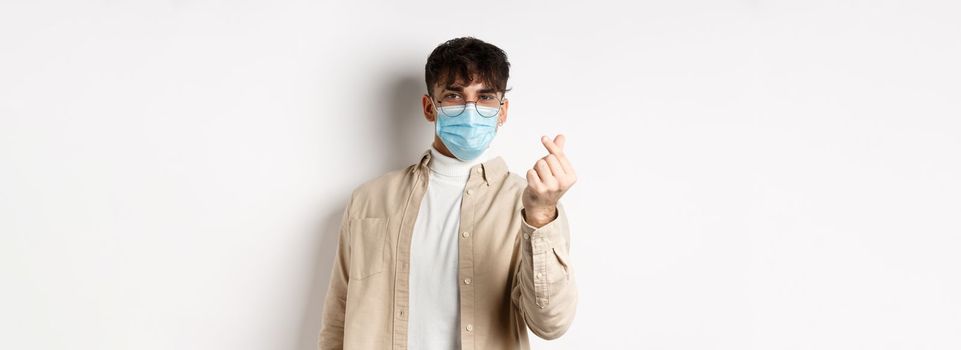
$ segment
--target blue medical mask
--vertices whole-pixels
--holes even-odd
[[[489,146],[496,134],[498,117],[483,117],[477,112],[478,108],[488,115],[497,113],[499,109],[488,107],[467,105],[461,114],[454,117],[449,117],[443,113],[445,109],[449,115],[455,113],[461,107],[441,107],[439,111],[435,105],[436,116],[435,131],[444,144],[456,158],[465,161],[473,160],[482,154]]]

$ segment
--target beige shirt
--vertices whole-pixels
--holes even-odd
[[[486,149],[477,158],[467,161],[445,155],[430,144],[430,160],[428,164],[430,175],[426,192],[421,202],[419,213],[415,222],[410,244],[410,267],[408,276],[408,348],[422,350],[451,350],[460,348],[460,316],[459,245],[462,237],[459,230],[460,208],[464,190],[472,167],[489,159]]]
[[[526,179],[509,172],[503,158],[499,156],[472,167],[464,190],[460,212],[458,265],[460,301],[460,336],[462,349],[529,349],[527,329],[543,339],[555,339],[566,332],[574,318],[577,301],[575,278],[569,257],[570,235],[566,213],[562,204],[558,202],[556,218],[538,229],[526,223],[521,197],[527,185]],[[331,273],[318,342],[318,349],[407,349],[410,245],[414,224],[428,184],[430,153],[428,149],[417,164],[389,172],[364,183],[353,190],[341,219],[338,247]]]

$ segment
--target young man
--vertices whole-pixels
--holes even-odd
[[[566,214],[559,200],[577,179],[564,151],[565,136],[540,138],[548,154],[537,161],[524,177],[509,172],[502,157],[487,155],[487,148],[508,115],[508,102],[504,97],[510,67],[504,52],[493,45],[471,37],[449,40],[433,50],[426,64],[427,93],[422,99],[424,117],[435,126],[434,140],[416,164],[384,174],[354,189],[343,213],[339,236],[339,245],[332,270],[318,344],[320,349],[529,349],[527,329],[543,339],[554,339],[566,333],[575,315],[577,292],[571,262],[568,258],[570,234]]]

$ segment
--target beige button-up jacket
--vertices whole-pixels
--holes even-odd
[[[459,276],[457,281],[460,292],[460,336],[463,349],[529,349],[527,328],[543,339],[554,339],[564,334],[573,321],[578,297],[570,256],[570,234],[566,213],[559,202],[554,220],[538,229],[526,223],[522,202],[522,194],[527,185],[527,179],[509,172],[503,158],[499,156],[472,167],[463,195],[459,228]],[[430,153],[428,149],[417,164],[389,172],[362,184],[353,190],[341,219],[338,247],[331,273],[318,342],[318,349],[407,349],[408,284],[411,236],[420,205],[428,185]]]

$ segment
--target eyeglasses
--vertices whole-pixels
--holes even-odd
[[[506,100],[505,98],[499,98],[497,94],[487,93],[481,94],[476,101],[466,101],[462,94],[454,93],[445,93],[440,100],[436,100],[432,96],[428,95],[435,104],[435,106],[439,106],[438,110],[444,115],[448,117],[456,117],[462,115],[465,110],[468,103],[473,103],[475,109],[481,117],[489,118],[497,116]]]

